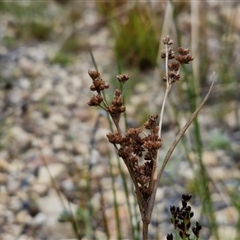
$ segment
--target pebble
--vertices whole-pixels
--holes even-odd
[[[5,173],[1,173],[0,171],[0,185],[6,185],[8,179],[8,175]]]
[[[39,198],[38,202],[41,212],[47,216],[47,225],[50,226],[50,225],[53,226],[58,223],[59,218],[61,214],[65,209],[64,208],[65,205],[66,209],[69,209],[69,204],[66,200],[66,199],[62,194],[61,196],[63,200],[64,206],[63,206],[61,201],[55,190],[51,189],[46,197]],[[78,206],[72,203],[71,204],[71,211],[74,212],[76,211],[77,207]]]
[[[15,213],[19,212],[21,210],[22,206],[22,204],[19,198],[14,196],[13,198],[12,196],[8,202],[8,208]]]
[[[55,135],[54,134],[52,141],[52,145],[54,150],[59,150],[64,149],[65,145],[65,143],[64,136],[59,134]]]
[[[31,143],[32,136],[23,130],[21,127],[17,126],[13,126],[10,130],[10,135],[16,142],[19,146],[23,146],[22,147],[27,145]]]
[[[7,204],[9,200],[8,192],[6,190],[2,189],[1,188],[0,195],[0,206]],[[0,208],[1,210],[1,206]]]
[[[31,186],[32,191],[36,192],[39,196],[39,197],[43,197],[47,195],[49,190],[49,186],[46,184],[36,183],[34,184],[33,184],[32,188]]]
[[[49,119],[48,118],[48,122],[56,124],[58,127],[63,128],[67,127],[68,125],[68,123],[66,119],[62,114],[58,113],[52,113]]]
[[[219,228],[218,233],[218,234],[221,238],[221,239],[225,240],[223,239],[230,240],[234,240],[238,239],[237,237],[237,233],[236,228],[235,228],[231,226],[223,226],[225,225],[221,226],[221,228]],[[211,236],[209,240],[215,240],[215,237],[213,236]]]
[[[18,224],[31,224],[33,219],[26,210],[23,210],[19,212],[16,214],[15,222]]]
[[[9,164],[6,160],[2,159],[0,159],[0,172],[8,172],[9,168]]]
[[[39,70],[37,66],[30,60],[25,57],[24,57],[20,59],[19,63],[19,67],[22,71],[24,75],[31,77],[37,77],[39,73]]]
[[[45,166],[41,166],[39,170],[39,174],[37,182],[40,184],[45,184],[49,186],[51,185],[51,178],[56,179],[62,175],[62,174],[66,172],[67,169],[66,168],[63,164],[59,163],[51,163],[53,164],[48,164],[48,171],[47,168]],[[51,176],[50,178],[49,171],[51,175]]]
[[[46,224],[47,220],[47,216],[44,214],[40,212],[41,213],[39,213],[33,218],[33,222],[31,223],[35,226],[38,226]]]

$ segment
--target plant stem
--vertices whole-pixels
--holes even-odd
[[[147,203],[148,204],[147,207],[144,217],[143,222],[143,235],[144,233],[145,235],[147,230],[145,229],[144,228],[148,227],[148,225],[150,221],[154,205],[156,195],[158,184],[158,183],[160,180],[164,170],[175,148],[183,136],[184,134],[198,114],[203,107],[207,100],[209,96],[213,86],[214,82],[212,82],[212,83],[207,94],[201,103],[184,126],[180,131],[174,140],[167,153],[160,170],[159,171],[156,179],[153,184],[153,189],[150,198]]]
[[[143,240],[148,240],[148,228],[149,222],[143,221],[142,237]]]

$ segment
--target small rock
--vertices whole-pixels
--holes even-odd
[[[107,156],[109,152],[109,142],[108,144],[107,140],[103,140],[105,139],[98,141],[97,145],[97,149],[102,156]]]
[[[217,166],[218,164],[218,160],[216,154],[213,153],[215,152],[209,151],[204,151],[202,156],[202,160],[205,166]]]
[[[123,235],[122,237],[126,240],[129,236],[129,232],[128,231],[130,223],[129,220],[129,210],[126,204],[125,205],[119,206],[118,205],[119,215],[119,219],[121,224],[121,228]],[[105,212],[107,220],[108,229],[111,229],[110,234],[111,234],[110,239],[117,239],[117,231],[115,219],[116,219],[115,212],[114,208],[110,208],[105,211]]]
[[[34,226],[38,226],[46,224],[47,220],[47,216],[43,213],[39,212],[33,219],[33,224]]]
[[[119,205],[127,203],[126,202],[126,196],[124,191],[120,190],[118,190],[117,192],[116,190],[116,195],[117,201]],[[110,190],[109,190],[105,192],[104,191],[104,195],[105,203],[108,204],[113,204],[113,192],[111,188]]]
[[[53,138],[52,143],[53,149],[58,150],[63,149],[65,145],[65,143],[64,136],[59,134],[58,135],[54,135]]]
[[[73,191],[75,190],[75,186],[72,179],[70,178],[66,179],[61,182],[61,188],[64,189],[62,190],[67,192],[69,191]]]
[[[228,224],[236,224],[238,217],[238,212],[237,212],[235,207],[230,207],[232,206],[228,207],[227,207],[221,210],[216,211],[215,214],[216,220],[218,223],[227,225]]]
[[[2,159],[0,159],[0,172],[8,172],[9,168],[9,164],[6,160]]]
[[[75,106],[77,104],[77,100],[75,96],[73,95],[66,95],[63,99],[63,104],[64,104],[68,107]]]
[[[223,239],[229,240],[233,240],[238,239],[237,236],[237,232],[236,228],[230,226],[226,226],[222,225],[222,226],[218,228],[218,234],[220,237],[220,239],[225,240]],[[213,236],[211,236],[209,240],[214,240],[217,239]]]
[[[33,184],[32,188],[31,186],[32,191],[36,192],[40,197],[46,196],[49,190],[49,186],[45,184],[42,184],[37,183]]]
[[[17,179],[11,179],[11,181],[8,181],[7,185],[7,189],[9,193],[9,194],[14,195],[15,195],[15,194],[18,190],[20,187],[21,182]]]
[[[20,211],[19,213],[17,213],[15,221],[17,224],[31,224],[33,219],[28,213],[26,210],[24,210]]]
[[[21,234],[18,238],[18,240],[34,240],[34,238],[30,236],[29,236],[26,234]]]
[[[228,178],[232,175],[231,174],[225,167],[221,166],[217,167],[213,167],[208,169],[208,172],[212,179],[216,181],[221,180],[227,179]]]
[[[63,206],[61,201],[55,190],[50,190],[48,196],[44,197],[38,199],[38,203],[42,213],[48,216],[47,221],[47,226],[54,226],[58,224],[58,220],[61,213],[64,209],[64,206]],[[66,200],[66,198],[62,195],[61,195],[65,206],[68,210],[69,206],[69,204]],[[77,205],[71,203],[71,211],[74,212],[76,211],[77,207]]]
[[[3,204],[3,205],[7,204],[8,200],[9,200],[8,193],[6,190],[4,192],[1,188],[0,195],[0,205]],[[0,206],[0,210],[1,212],[1,208]]]
[[[48,170],[50,171],[50,173],[53,179],[60,177],[60,175],[67,171],[66,167],[63,164],[59,163],[53,163],[48,165],[48,169],[47,171],[46,167],[45,166],[41,166],[39,170],[38,183],[45,184],[49,186],[50,184],[51,186],[51,178],[49,174]]]
[[[48,121],[54,123],[58,126],[62,128],[65,128],[68,124],[68,123],[66,119],[62,114],[58,113],[55,113],[51,114],[51,115]]]
[[[8,208],[15,213],[20,211],[22,206],[22,203],[18,197],[11,197],[8,202]]]
[[[204,151],[202,156],[202,160],[205,166],[216,166],[218,164],[218,160],[216,154],[213,153],[215,152],[208,151]],[[197,158],[196,153],[192,152],[190,154],[189,152],[189,157],[193,162]]]
[[[54,224],[47,224],[44,230],[46,232],[46,236],[48,236],[48,239],[63,239],[63,235],[64,237],[64,239],[76,239],[76,237],[72,228],[71,224],[69,222],[67,223],[61,223],[57,222]]]
[[[105,128],[99,128],[96,133],[95,136],[95,140],[97,141],[104,140],[108,137],[105,136],[111,131],[109,129]]]
[[[164,197],[164,189],[162,188],[158,188],[156,193],[156,197],[155,201],[158,202],[159,202],[163,201]]]
[[[31,84],[30,85],[30,81],[26,78],[23,78],[19,79],[19,84],[21,88],[25,89],[29,89]]]
[[[98,110],[97,112],[94,108],[84,107],[79,107],[81,108],[77,108],[73,110],[73,116],[80,120],[82,122],[88,122],[92,124],[94,124],[96,120],[98,115]]]
[[[35,77],[39,74],[39,70],[36,66],[36,64],[35,64],[30,60],[24,57],[20,59],[19,63],[19,67],[26,76]]]
[[[26,146],[26,145],[30,144],[32,138],[31,135],[26,132],[21,128],[17,126],[13,126],[10,130],[10,135],[18,144],[22,146]]]
[[[46,95],[47,91],[45,89],[41,88],[37,89],[31,94],[31,98],[33,102],[34,101],[35,103],[35,101],[39,101]]]
[[[8,179],[8,175],[5,173],[1,173],[0,171],[0,185],[5,185],[6,184]]]

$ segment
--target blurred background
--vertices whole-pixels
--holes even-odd
[[[127,119],[129,126],[140,127],[146,121],[149,114],[159,113],[165,88],[164,81],[164,63],[161,58],[162,38],[169,34],[174,40],[174,51],[180,46],[189,49],[194,58],[193,62],[181,69],[181,81],[176,83],[170,92],[164,117],[162,134],[164,141],[159,160],[159,166],[175,136],[201,101],[208,90],[211,81],[215,80],[215,84],[207,103],[174,152],[161,180],[158,191],[150,229],[150,239],[165,239],[166,233],[175,231],[171,225],[169,206],[180,204],[182,193],[191,193],[193,197],[190,203],[194,212],[193,222],[199,221],[203,227],[200,239],[223,240],[238,240],[240,235],[240,62],[240,4],[236,1],[130,1],[126,0],[100,1],[73,1],[69,0],[41,1],[0,1],[0,225],[1,239],[140,239],[141,219],[137,205],[132,184],[124,165],[107,142],[106,135],[110,130],[106,113],[99,109],[86,105],[92,95],[89,89],[91,80],[87,73],[89,69],[98,69],[103,79],[111,85],[105,96],[111,101],[115,88],[119,88],[116,76],[120,73],[130,74],[130,79],[126,84],[124,95],[127,109]]]

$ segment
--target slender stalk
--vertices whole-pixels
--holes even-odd
[[[205,97],[202,102],[191,116],[190,118],[184,126],[180,131],[176,137],[171,145],[171,146],[168,151],[165,158],[161,168],[158,174],[158,179],[160,179],[164,169],[172,154],[179,141],[180,141],[184,134],[191,124],[196,117],[197,115],[203,107],[207,100],[209,96],[211,91],[214,84],[214,82],[212,82],[209,89],[207,94]]]
[[[119,213],[118,205],[117,201],[116,190],[114,178],[112,166],[112,164],[110,160],[110,156],[108,156],[109,161],[110,173],[111,177],[111,181],[113,193],[114,209],[116,217],[115,219],[116,219],[117,232],[117,236],[118,240],[121,240],[122,238],[121,231],[121,227]]]
[[[143,240],[148,240],[148,228],[149,222],[145,222],[144,220],[143,224],[143,228],[142,235]]]
[[[154,183],[153,191],[148,202],[148,205],[147,210],[145,214],[145,220],[146,222],[150,221],[155,200],[158,184],[158,183],[160,180],[164,170],[175,148],[183,136],[184,134],[198,114],[203,107],[207,100],[209,96],[213,86],[214,82],[212,82],[212,83],[207,94],[200,105],[198,107],[184,126],[180,131],[171,145],[166,155],[162,165],[158,173],[156,181]]]
[[[164,111],[168,94],[170,90],[172,85],[169,83],[168,70],[168,47],[166,43],[165,46],[165,51],[166,55],[165,62],[165,70],[166,84],[166,88],[165,92],[161,109],[160,113],[159,128],[158,136],[161,137],[161,133],[163,118]],[[155,161],[152,163],[154,164],[153,167],[151,179],[149,184],[149,188],[152,189],[153,187],[153,185],[157,178],[158,165],[158,161],[159,157],[160,149],[157,151],[157,155]]]

